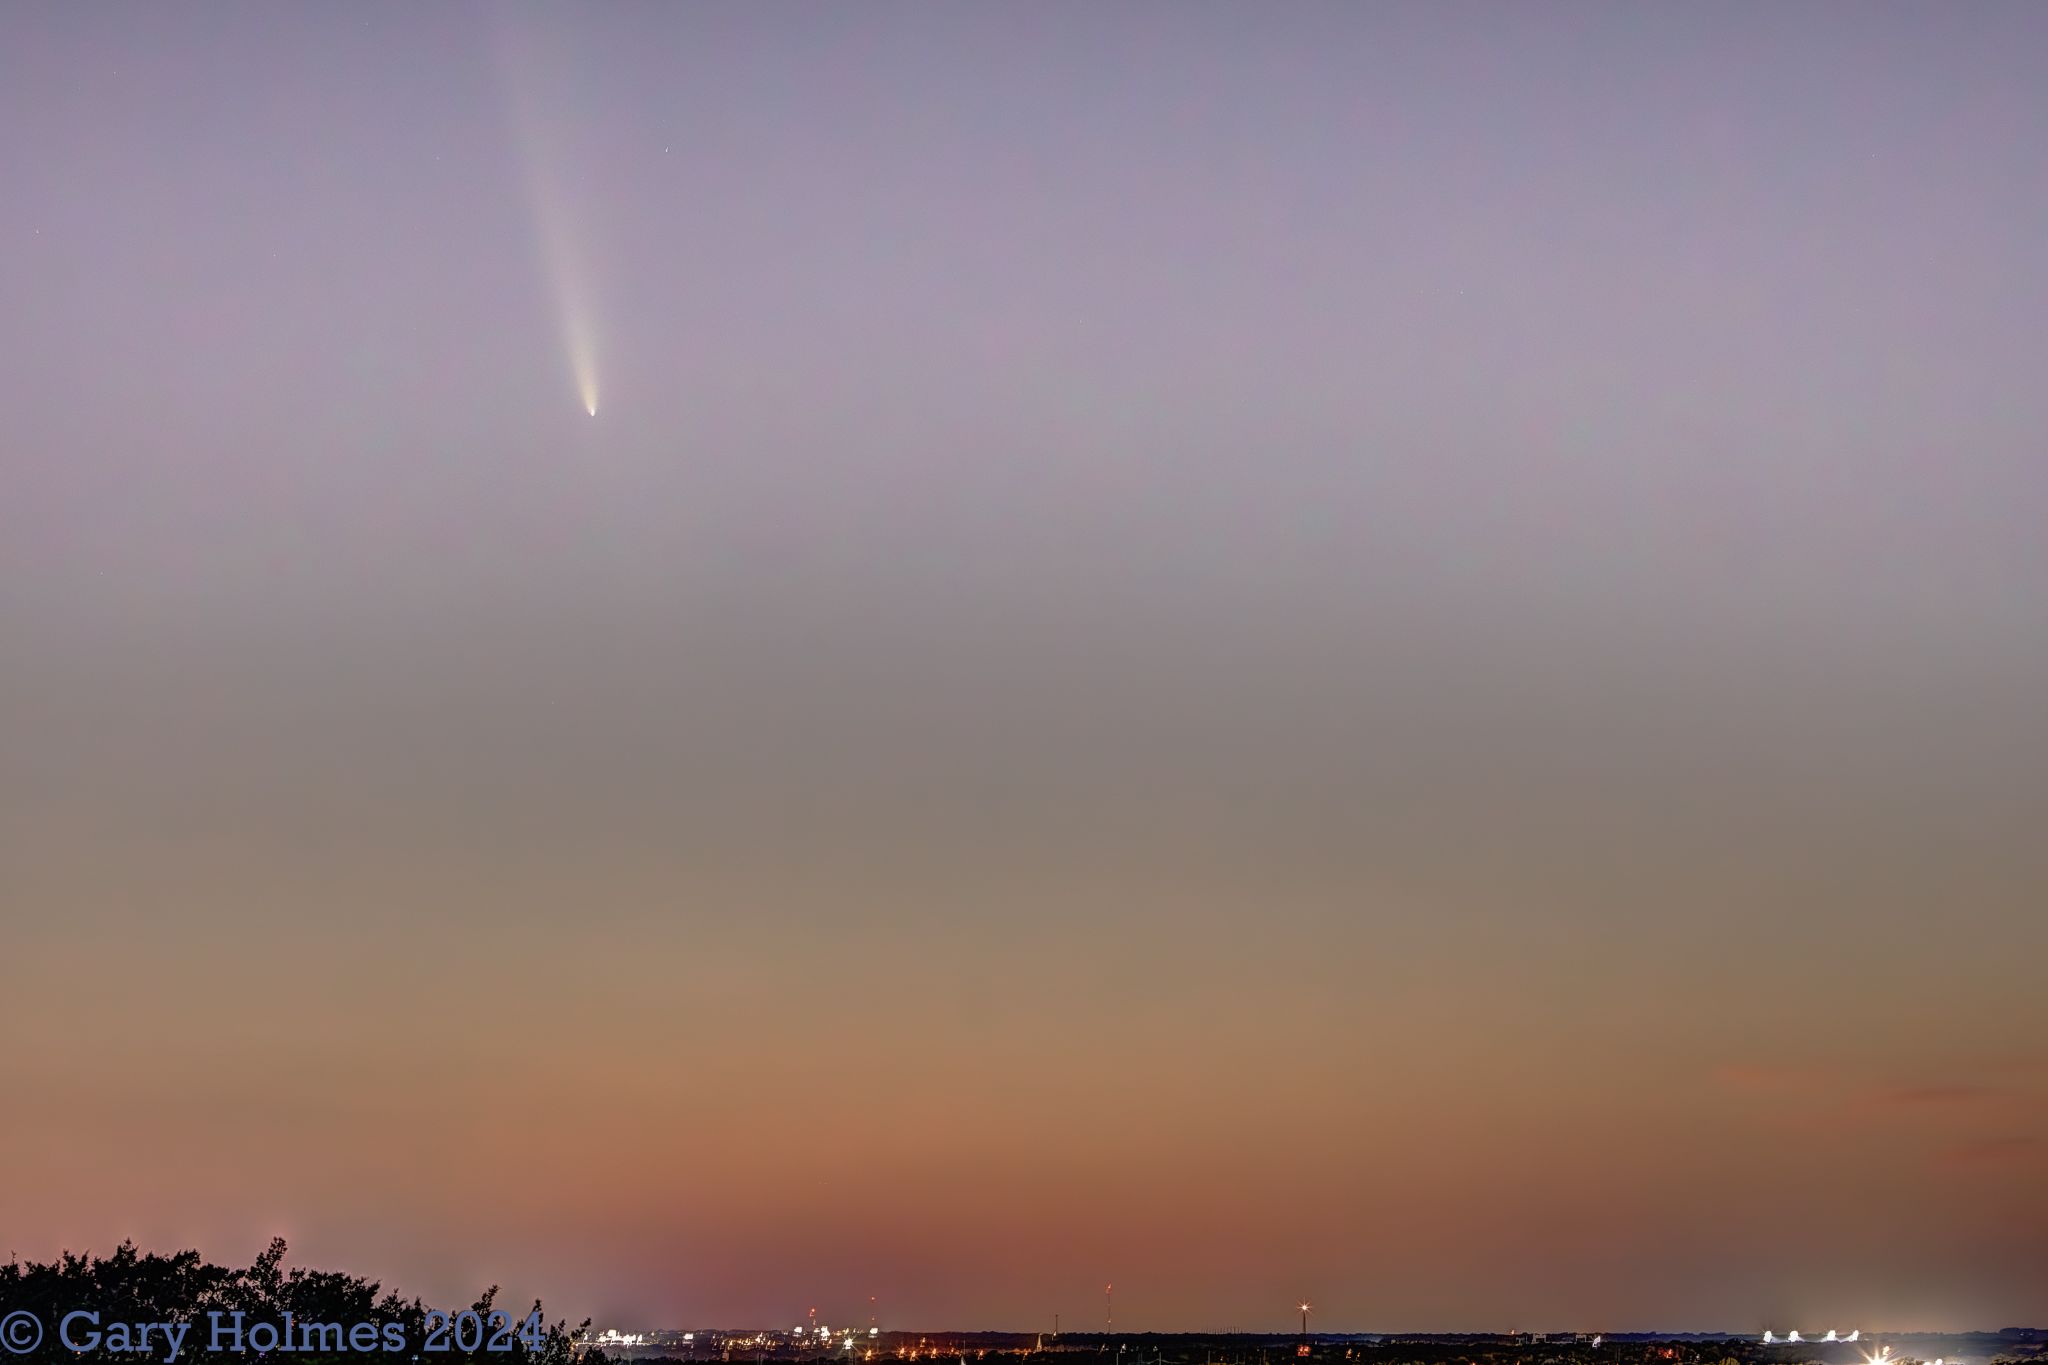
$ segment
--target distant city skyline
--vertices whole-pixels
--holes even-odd
[[[642,1327],[630,1331],[594,1325],[583,1338],[608,1350],[653,1355],[684,1345],[699,1351],[714,1349],[727,1340],[802,1348],[811,1329],[796,1327],[781,1329],[760,1325],[699,1325]],[[1318,1342],[1415,1339],[1446,1340],[1475,1337],[1597,1347],[1610,1338],[1616,1342],[1699,1339],[1756,1342],[1754,1334],[1737,1330],[1684,1330],[1605,1333],[1585,1328],[1544,1331],[1416,1331],[1360,1329],[1311,1332],[1309,1338]],[[917,1338],[943,1355],[948,1342],[974,1338],[1071,1339],[1079,1343],[1098,1342],[1118,1335],[1099,1331],[1062,1332],[1024,1327],[927,1326],[883,1330],[878,1328],[834,1329],[823,1349],[840,1349],[848,1339],[860,1347],[878,1341],[894,1346]],[[2001,1339],[2024,1345],[2048,1342],[2048,1328],[1974,1328],[1881,1333],[1892,1342],[1964,1338]],[[1167,1329],[1128,1333],[1132,1337],[1163,1336],[1237,1336],[1285,1341],[1301,1335],[1285,1329],[1230,1328],[1214,1329]],[[1860,1345],[1859,1334],[1791,1342],[1775,1333],[1757,1345]],[[1873,1350],[1891,1350],[1872,1337]]]

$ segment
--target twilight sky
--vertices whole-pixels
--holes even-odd
[[[807,1308],[904,1327],[1087,1325],[1114,1279],[1120,1327],[1284,1327],[1304,1294],[1330,1329],[2002,1326],[2048,1310],[2048,9],[2036,4],[1116,4],[81,5],[23,0],[0,18],[0,1253],[185,1243],[239,1261],[282,1233],[299,1263],[348,1268],[442,1302],[490,1281],[622,1324],[791,1324]]]

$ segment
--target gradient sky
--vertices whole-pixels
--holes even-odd
[[[14,2],[0,21],[0,1252],[188,1244],[239,1262],[282,1233],[299,1263],[350,1269],[444,1302],[488,1282],[627,1325],[863,1320],[872,1293],[888,1326],[1088,1326],[1114,1279],[1121,1326],[1285,1328],[1304,1294],[1330,1329],[1997,1326],[2048,1317],[2048,9],[2038,4],[86,5]]]

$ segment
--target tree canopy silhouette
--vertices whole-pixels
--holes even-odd
[[[538,1330],[523,1333],[515,1329],[528,1314],[508,1315],[512,1331],[497,1335],[507,1349],[487,1351],[475,1333],[441,1332],[442,1350],[429,1348],[429,1305],[382,1289],[380,1283],[338,1272],[284,1267],[287,1243],[275,1238],[250,1267],[234,1268],[209,1263],[194,1249],[168,1254],[139,1252],[132,1242],[124,1242],[105,1258],[66,1252],[50,1264],[13,1260],[0,1267],[0,1317],[26,1310],[41,1327],[40,1345],[14,1356],[24,1362],[163,1359],[161,1347],[144,1352],[114,1350],[105,1345],[78,1352],[59,1340],[59,1320],[74,1309],[95,1311],[102,1326],[118,1322],[192,1324],[177,1365],[230,1355],[210,1349],[210,1314],[244,1314],[244,1323],[360,1323],[395,1324],[404,1341],[401,1349],[389,1350],[381,1336],[376,1350],[247,1350],[247,1357],[284,1357],[307,1362],[377,1361],[472,1362],[485,1365],[610,1365],[600,1351],[577,1344],[588,1333],[589,1320],[572,1330],[563,1320],[547,1323],[537,1299],[531,1309]],[[445,1312],[473,1311],[486,1323],[496,1310],[497,1286],[490,1286],[469,1305],[435,1305]]]

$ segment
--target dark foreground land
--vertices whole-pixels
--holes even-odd
[[[1593,1334],[1270,1334],[1026,1334],[985,1332],[885,1333],[824,1349],[797,1343],[776,1332],[704,1331],[657,1334],[651,1344],[607,1351],[642,1365],[664,1361],[849,1361],[1016,1362],[1041,1353],[1075,1358],[1072,1365],[1404,1365],[1866,1365],[1879,1358],[1892,1365],[2048,1365],[2048,1332],[2013,1328],[2002,1332],[1943,1334],[1865,1334],[1859,1341],[1763,1345],[1758,1338],[1702,1334],[1611,1334],[1596,1342]]]
[[[463,1350],[460,1338],[437,1345],[428,1308],[351,1274],[284,1268],[285,1244],[276,1240],[251,1266],[209,1264],[195,1251],[144,1253],[126,1243],[106,1257],[65,1254],[49,1264],[9,1260],[0,1271],[0,1365],[170,1365],[159,1350],[65,1349],[54,1326],[71,1309],[92,1309],[102,1323],[189,1323],[232,1312],[268,1322],[389,1324],[398,1339],[390,1354],[326,1354],[316,1351],[214,1357],[257,1365],[356,1365],[387,1359],[449,1365],[706,1365],[710,1362],[801,1362],[805,1365],[1018,1364],[1041,1353],[1067,1358],[1061,1365],[1937,1365],[2048,1365],[2048,1331],[2029,1329],[1935,1335],[1864,1333],[1859,1341],[1763,1344],[1759,1336],[1699,1334],[1361,1334],[885,1332],[861,1328],[822,1341],[770,1330],[655,1331],[624,1341],[543,1316],[540,1303],[499,1305],[496,1288],[485,1288],[468,1307],[480,1319],[504,1309],[515,1323],[530,1314],[535,1329],[509,1339],[509,1349]],[[197,1349],[175,1365],[196,1365],[208,1356]]]

